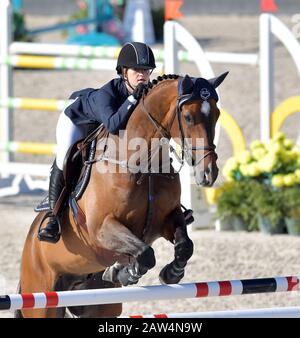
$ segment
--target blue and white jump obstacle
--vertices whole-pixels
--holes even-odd
[[[43,308],[50,308],[74,306],[85,306],[92,305],[121,303],[125,302],[176,299],[213,297],[239,295],[262,293],[272,293],[298,291],[300,288],[300,276],[290,276],[286,277],[278,277],[251,279],[237,280],[202,282],[182,284],[162,285],[105,289],[97,289],[73,291],[48,292],[15,294],[0,296],[0,310],[34,309]]]

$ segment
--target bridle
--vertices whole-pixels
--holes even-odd
[[[174,111],[173,115],[167,127],[168,128],[163,127],[151,114],[146,107],[144,100],[145,96],[143,94],[141,101],[143,110],[146,114],[155,129],[160,135],[162,139],[171,139],[171,130],[174,122],[177,116],[181,142],[181,157],[180,159],[175,150],[169,143],[170,151],[175,154],[175,156],[181,165],[178,171],[179,173],[184,163],[185,158],[189,165],[195,167],[201,163],[208,155],[214,154],[217,158],[217,154],[215,152],[216,146],[213,144],[206,146],[191,146],[187,144],[181,118],[181,110],[183,105],[191,98],[192,94],[191,93],[187,94],[183,94],[178,96],[176,102],[176,107]],[[195,162],[191,151],[201,151],[208,151],[196,162]],[[164,142],[160,142],[160,145],[169,141]]]

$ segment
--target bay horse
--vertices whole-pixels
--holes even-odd
[[[98,139],[95,158],[93,162],[88,186],[78,201],[78,206],[85,218],[85,226],[79,225],[69,206],[64,209],[61,218],[61,239],[55,244],[39,241],[37,235],[39,224],[43,222],[44,212],[40,212],[32,223],[25,242],[22,255],[19,288],[19,293],[46,292],[90,288],[119,287],[134,284],[150,269],[155,266],[155,255],[151,245],[158,238],[162,237],[174,244],[174,259],[162,269],[159,276],[162,283],[178,283],[184,275],[184,269],[193,252],[193,244],[188,235],[180,201],[181,190],[179,174],[171,168],[170,173],[140,172],[132,172],[128,161],[124,166],[130,170],[113,172],[111,166],[120,169],[123,162],[117,161],[115,156],[122,154],[133,155],[132,149],[119,150],[114,156],[109,152],[110,142],[106,142],[105,158],[100,156],[102,143]],[[217,158],[214,142],[215,126],[220,114],[217,104],[218,97],[215,88],[223,82],[227,72],[211,80],[175,75],[165,75],[152,81],[128,121],[126,127],[128,141],[141,137],[149,146],[152,138],[156,138],[160,141],[173,139],[180,143],[182,149],[182,160],[186,159],[193,168],[197,185],[212,186],[218,175]],[[81,317],[118,317],[121,313],[123,304],[107,304],[68,308],[72,313]],[[66,308],[28,309],[15,312],[16,317],[65,317]],[[107,138],[119,146],[122,136],[109,134]],[[199,138],[203,140],[203,146],[199,147],[196,142]],[[162,149],[158,146],[160,162]]]

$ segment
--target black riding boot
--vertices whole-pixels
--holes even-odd
[[[49,191],[49,201],[50,211],[53,211],[55,207],[63,188],[65,184],[64,180],[63,171],[58,168],[55,160],[51,170],[50,178]],[[48,242],[52,243],[56,243],[60,238],[60,229],[58,217],[52,214],[51,213],[48,223],[45,228],[43,228],[39,231],[38,236],[39,240]]]

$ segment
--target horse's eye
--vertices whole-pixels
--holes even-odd
[[[187,124],[191,126],[195,123],[194,122],[192,115],[187,111],[185,112],[184,113],[184,118]]]

